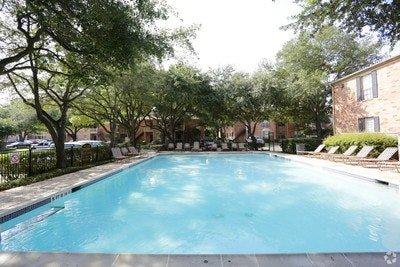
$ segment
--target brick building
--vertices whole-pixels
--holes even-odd
[[[400,134],[400,55],[399,55],[386,60],[356,72],[337,80],[333,84],[332,94],[333,100],[333,125],[334,133],[357,132],[380,132],[390,134]]]

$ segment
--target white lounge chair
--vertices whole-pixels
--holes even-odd
[[[364,167],[378,167],[378,164],[388,164],[394,155],[398,152],[398,148],[396,147],[388,147],[376,158],[367,158],[359,159],[356,163]]]
[[[341,158],[341,161],[345,163],[353,164],[357,164],[357,161],[361,159],[365,158],[371,153],[374,148],[373,146],[363,146],[359,152],[354,156],[350,156]]]
[[[320,145],[313,151],[297,151],[297,154],[302,155],[309,155],[321,153],[322,151],[325,147],[325,146],[326,145],[322,144]]]
[[[191,148],[190,144],[189,143],[185,143],[184,146],[184,150],[190,150]]]
[[[328,159],[336,161],[336,159],[339,159],[344,157],[348,157],[354,154],[354,153],[357,149],[358,147],[355,145],[350,146],[343,154],[337,154],[327,155]]]
[[[168,146],[168,150],[174,150],[175,147],[173,143],[169,143]]]
[[[232,143],[231,146],[232,150],[238,150],[238,146],[237,143]]]
[[[219,146],[215,143],[212,143],[211,148],[212,151],[217,151],[218,147]]]
[[[222,151],[226,151],[229,150],[228,145],[227,143],[222,143],[221,146]]]
[[[128,148],[128,149],[131,155],[138,155],[139,153],[137,149],[135,147],[131,146],[129,147]]]
[[[339,150],[339,146],[335,146],[331,147],[326,153],[323,152],[319,153],[315,153],[311,154],[311,156],[320,157],[320,158],[329,157],[331,155],[335,155],[335,153]]]
[[[182,149],[182,143],[180,142],[176,144],[176,149],[174,150],[181,151],[182,151],[183,147]]]
[[[119,160],[126,159],[126,157],[122,155],[121,149],[117,147],[113,148],[111,148],[112,154],[114,158],[114,159]]]
[[[127,156],[131,155],[131,154],[128,149],[128,148],[125,147],[121,147],[120,150],[123,156]]]
[[[200,143],[196,141],[196,142],[193,143],[193,146],[192,151],[201,151],[200,147]]]
[[[246,150],[245,144],[243,143],[238,143],[237,149],[239,150],[237,151],[242,151]]]

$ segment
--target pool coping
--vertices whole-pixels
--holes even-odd
[[[400,266],[400,261],[396,261],[396,256],[390,252],[344,253],[310,253],[288,254],[128,254],[78,253],[48,253],[26,252],[14,252],[10,253],[0,253],[0,266],[7,266],[96,266],[194,266],[241,266],[245,267],[272,266],[377,266]]]
[[[376,177],[376,172],[369,168],[367,172],[373,172],[375,173],[370,175],[364,174],[360,176],[359,171],[366,168],[355,166],[350,166],[342,163],[338,163],[326,160],[307,157],[299,155],[287,154],[277,152],[263,151],[202,151],[198,152],[188,151],[161,151],[163,152],[152,153],[136,159],[131,157],[132,162],[114,162],[108,164],[122,164],[106,172],[76,183],[67,186],[53,193],[37,198],[33,200],[16,205],[3,211],[0,210],[0,225],[5,222],[15,218],[23,214],[49,203],[53,200],[91,185],[129,168],[160,155],[184,155],[207,154],[264,154],[292,161],[314,167],[348,176],[353,178],[360,179],[370,182],[379,183],[395,188],[400,191],[400,173],[397,180],[388,179],[383,176]],[[385,172],[377,170],[380,175],[389,175],[387,171]],[[71,174],[78,174],[81,172],[85,172],[87,170],[83,170]],[[395,173],[390,172],[390,175],[397,175]],[[69,174],[59,176],[59,177],[71,175]],[[56,177],[48,180],[56,179]],[[89,169],[95,169],[95,167]],[[12,189],[5,191],[11,191]]]

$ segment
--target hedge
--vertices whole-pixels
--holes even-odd
[[[379,133],[349,133],[347,134],[340,134],[328,137],[324,141],[324,143],[327,147],[338,146],[340,147],[340,151],[343,152],[352,145],[357,145],[359,149],[365,145],[369,145],[374,146],[374,150],[371,154],[372,157],[377,157],[385,148],[390,147],[397,147],[398,145],[397,138],[392,136]]]
[[[313,137],[311,138],[294,138],[286,139],[282,140],[281,146],[284,153],[296,154],[296,144],[305,144],[305,150],[310,151],[312,151],[316,149],[321,142],[321,139],[315,138],[317,137]]]

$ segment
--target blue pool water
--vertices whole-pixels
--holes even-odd
[[[400,251],[400,193],[385,186],[363,181],[262,154],[198,154],[194,155],[181,155],[159,156],[64,197],[5,223],[1,226],[3,230],[0,251],[42,251],[132,253],[254,253],[335,252]]]

